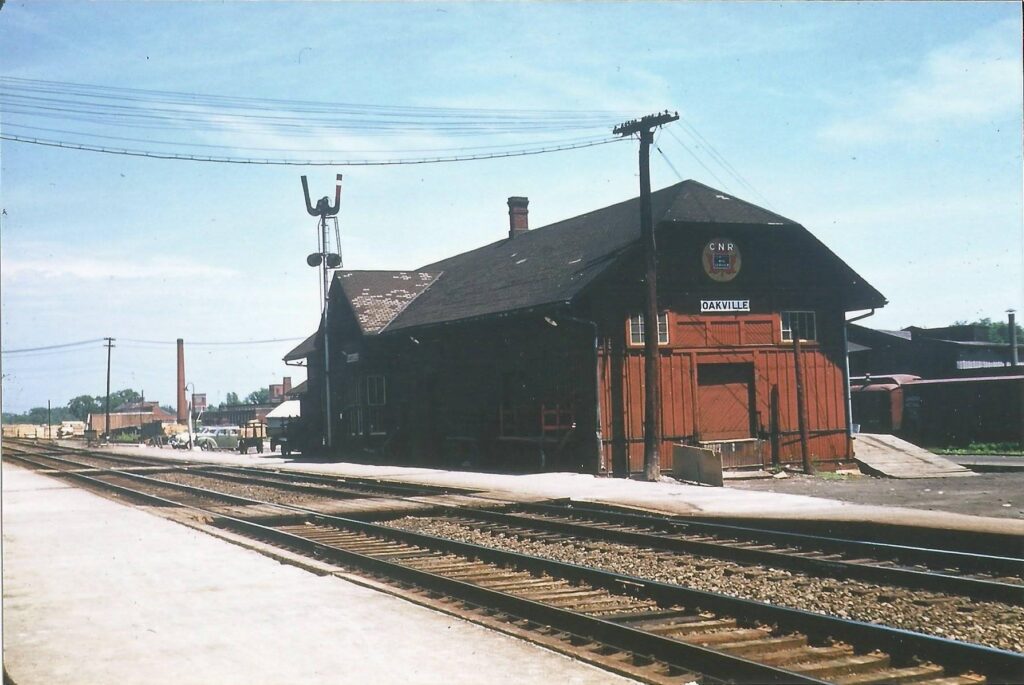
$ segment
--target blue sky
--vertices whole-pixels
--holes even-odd
[[[639,115],[668,108],[679,111],[759,193],[744,188],[678,125],[660,137],[651,164],[655,188],[693,177],[800,221],[889,298],[891,304],[866,323],[879,327],[943,325],[958,319],[1001,318],[1006,308],[1023,306],[1021,15],[1018,3],[279,3],[29,3],[8,0],[0,13],[2,76],[217,95],[407,106],[609,110]],[[112,385],[146,390],[146,397],[174,402],[174,347],[127,340],[220,341],[304,336],[316,326],[317,274],[303,260],[315,247],[314,219],[306,215],[298,176],[308,174],[314,195],[330,193],[336,170],[345,174],[340,224],[347,268],[411,268],[501,238],[507,230],[507,196],[529,195],[531,225],[538,226],[636,195],[636,145],[625,143],[531,157],[424,166],[329,168],[275,167],[167,161],[56,149],[2,141],[2,348],[13,349],[116,336]],[[105,351],[99,344],[39,355],[3,355],[3,408],[15,411],[104,389]],[[286,344],[188,348],[188,376],[214,402],[280,380]],[[326,136],[293,141],[279,136],[196,131],[192,142],[238,148],[323,146],[372,151],[531,141],[526,137],[464,141],[439,136]],[[68,130],[70,123],[5,114],[0,126],[31,125]]]

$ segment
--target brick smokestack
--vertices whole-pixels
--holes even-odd
[[[185,374],[184,359],[184,350],[183,339],[178,338],[177,341],[177,423],[185,425],[188,419],[188,413],[186,401]]]
[[[292,390],[292,384],[291,377],[283,377],[283,383],[282,381],[283,389],[283,393],[286,394]]]
[[[528,207],[529,201],[527,197],[509,197],[507,202],[509,209],[509,218],[510,222],[509,237],[511,239],[523,234],[528,231]]]

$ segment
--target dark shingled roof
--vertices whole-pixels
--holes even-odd
[[[400,271],[339,271],[334,273],[334,282],[340,285],[355,314],[363,335],[373,335],[379,333],[414,300],[430,287],[441,274],[436,270],[427,271],[421,270],[412,272]]]
[[[635,198],[524,233],[425,266],[413,272],[373,271],[338,272],[335,276],[355,312],[363,333],[371,335],[550,306],[571,302],[628,249],[640,243],[639,198]],[[807,230],[792,220],[695,181],[689,179],[651,194],[652,218],[655,226],[699,224],[763,226],[767,231],[776,226],[803,231]],[[843,279],[857,289],[856,308],[882,306],[886,299],[833,254]],[[286,360],[302,357],[316,349],[316,334],[287,355]],[[828,248],[818,243],[830,255]]]
[[[297,398],[304,394],[308,391],[308,381],[303,381],[293,387],[289,391],[285,393],[286,397]]]
[[[443,271],[444,275],[386,328],[388,332],[419,326],[471,318],[567,302],[577,295],[627,248],[640,241],[639,196],[617,204],[543,227],[422,267],[426,271]],[[692,180],[688,180],[651,193],[652,215],[655,225],[666,222],[684,222],[726,224],[797,225],[789,219]]]
[[[319,329],[312,334],[283,357],[283,361],[287,362],[289,361],[304,360],[311,354],[318,349],[319,337]]]

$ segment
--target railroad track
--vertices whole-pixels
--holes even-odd
[[[470,495],[476,490],[447,486],[435,486],[423,484],[409,484],[369,478],[330,476],[290,473],[267,469],[256,469],[198,462],[180,459],[108,454],[92,450],[51,444],[46,446],[46,450],[51,456],[62,455],[69,460],[72,456],[80,469],[108,468],[112,465],[117,465],[128,471],[152,469],[165,471],[170,468],[241,483],[259,483],[310,494],[333,495],[343,498],[373,495],[419,497],[437,495]],[[18,439],[6,441],[17,450],[25,450],[38,455],[38,449],[34,443]]]
[[[787,569],[811,575],[835,577],[1024,605],[1024,559],[857,541],[710,524],[692,524],[637,514],[612,513],[575,504],[528,504],[518,506],[512,511],[477,510],[462,508],[445,510],[449,520],[497,534],[529,536],[551,542],[590,539],[633,545],[643,549],[679,552],[755,565]]]
[[[911,682],[953,685],[1019,681],[1024,675],[1024,656],[1016,653],[700,591],[622,574],[406,531],[356,519],[322,515],[112,469],[85,474],[77,463],[53,455],[40,459],[25,448],[16,448],[16,458],[39,468],[54,468],[62,460],[68,463],[55,474],[160,507],[187,507],[218,527],[294,551],[467,603],[468,611],[496,622],[535,628],[566,651],[582,652],[591,660],[647,682],[689,682],[699,673],[703,678],[750,682],[828,682],[848,684]],[[262,507],[259,522],[245,517]]]

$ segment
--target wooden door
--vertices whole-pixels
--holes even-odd
[[[723,364],[698,364],[698,380],[699,436],[702,441],[717,440],[734,440],[754,437],[753,426],[753,365],[742,363],[727,363]]]

